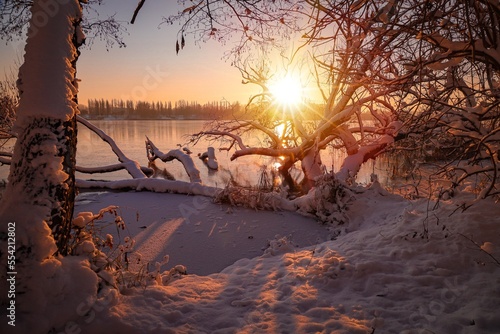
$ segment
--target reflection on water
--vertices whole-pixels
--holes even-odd
[[[148,161],[145,146],[145,137],[149,137],[162,152],[167,152],[187,143],[189,135],[201,131],[206,121],[193,120],[94,120],[93,123],[114,139],[117,145],[127,157],[138,161],[142,166],[147,166]],[[271,157],[252,156],[240,157],[234,161],[230,161],[231,154],[226,151],[218,151],[219,143],[211,143],[201,140],[197,145],[190,147],[195,164],[200,171],[202,179],[205,184],[222,187],[228,183],[232,175],[241,183],[247,185],[256,185],[262,165],[271,166],[274,161]],[[95,134],[79,123],[78,138],[77,162],[79,166],[93,167],[109,165],[118,163],[118,159],[108,144]],[[332,170],[336,171],[340,168],[344,155],[337,150],[327,149],[322,151],[322,160],[328,171]],[[206,152],[208,145],[216,148],[216,155],[219,162],[220,170],[216,172],[210,171],[196,155]],[[358,182],[365,183],[369,181],[371,173],[376,172],[384,183],[383,177],[387,174],[381,165],[368,162],[362,168],[358,177]],[[158,161],[157,166],[161,168],[165,168],[174,175],[176,179],[188,181],[189,179],[181,163],[174,161],[165,163]],[[77,178],[113,180],[131,178],[125,170],[106,174],[85,174],[77,173]],[[8,174],[8,166],[2,166],[0,170],[0,179],[6,179]]]
[[[165,153],[172,149],[176,149],[180,146],[184,147],[188,140],[188,136],[201,131],[206,121],[194,120],[139,120],[133,121],[125,120],[101,121],[92,122],[114,139],[117,145],[127,157],[136,160],[143,166],[147,166],[148,161],[145,146],[146,136],[150,138],[160,150]],[[210,143],[200,140],[196,146],[189,146],[195,164],[200,171],[202,179],[205,184],[223,187],[230,179],[230,173],[234,176],[238,175],[242,182],[251,185],[258,177],[259,167],[264,164],[270,164],[272,159],[265,157],[243,157],[231,162],[230,158],[231,154],[226,151],[218,151],[219,143]],[[110,147],[95,134],[83,126],[80,126],[78,138],[77,164],[81,166],[95,167],[118,163],[118,159],[113,153]],[[209,170],[197,156],[205,152],[209,146],[216,147],[216,156],[219,162],[220,170],[216,172]],[[174,175],[176,179],[188,181],[189,179],[181,163],[177,161],[173,161],[165,163],[158,161],[157,166],[161,168],[165,168]],[[76,177],[86,179],[97,179],[116,180],[130,177],[125,170],[112,173],[91,175],[78,173]]]

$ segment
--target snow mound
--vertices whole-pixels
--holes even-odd
[[[140,329],[141,333],[254,333],[259,332],[322,333],[422,333],[429,330],[438,333],[499,333],[500,321],[497,316],[497,307],[500,303],[500,266],[494,261],[500,257],[498,249],[492,247],[500,235],[498,220],[500,210],[494,201],[485,200],[463,212],[453,212],[472,196],[458,193],[458,197],[442,203],[433,211],[428,210],[430,203],[426,200],[410,202],[372,189],[358,196],[349,209],[349,228],[336,239],[304,248],[289,247],[287,251],[239,260],[219,273],[206,276],[187,275],[164,286],[156,285],[141,289],[129,289],[119,296],[116,303],[98,313],[95,319],[81,327],[90,332],[136,332]],[[284,238],[277,238],[271,249],[280,249],[288,244]]]
[[[55,328],[61,328],[71,319],[77,318],[77,310],[82,302],[97,295],[97,276],[90,268],[88,260],[83,257],[65,257],[53,256],[57,249],[55,242],[51,235],[51,231],[47,224],[39,219],[40,214],[32,206],[26,205],[26,210],[22,210],[22,204],[18,203],[19,210],[5,214],[0,218],[0,234],[7,233],[8,222],[15,222],[16,255],[15,276],[16,285],[15,296],[16,315],[15,328],[7,325],[7,321],[2,321],[0,325],[0,333],[46,333]],[[2,271],[0,286],[4,292],[8,290],[6,278],[14,277]],[[1,262],[2,268],[7,268],[7,253],[1,252]],[[2,306],[10,302],[5,293],[1,298]],[[2,307],[2,316],[6,308]],[[9,205],[8,200],[2,204]]]

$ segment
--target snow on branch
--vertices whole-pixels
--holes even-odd
[[[190,155],[185,153],[179,149],[171,150],[165,154],[157,148],[151,140],[146,136],[146,147],[149,161],[153,161],[157,158],[165,162],[171,161],[175,159],[181,162],[190,178],[190,181],[194,183],[202,183],[200,172],[196,167]]]
[[[0,156],[0,165],[10,165],[11,163],[11,159],[9,158],[7,158]]]
[[[12,153],[8,152],[0,152],[0,165],[10,165],[11,163]]]
[[[76,171],[87,174],[102,173],[108,173],[117,171],[127,169],[127,163],[120,163],[106,166],[92,167],[88,167],[76,166]],[[0,152],[0,165],[10,165],[11,161],[12,153],[4,152]],[[152,174],[152,170],[149,168],[141,166],[140,168],[145,175]]]
[[[102,173],[108,173],[117,171],[127,169],[127,165],[123,163],[118,163],[120,164],[115,164],[111,165],[95,167],[86,167],[76,166],[76,171],[87,174]],[[140,168],[145,175],[150,175],[152,171],[150,168],[144,167],[141,166]]]
[[[360,147],[357,153],[346,157],[340,169],[336,174],[336,177],[340,180],[344,181],[357,174],[360,169],[362,164],[367,161],[371,158],[375,158],[383,149],[389,143],[393,143],[393,138],[389,136],[384,136],[378,140],[378,142]]]
[[[113,139],[109,136],[103,131],[87,120],[80,116],[77,116],[77,120],[99,136],[102,140],[109,144],[112,150],[116,155],[121,163],[122,169],[126,169],[129,174],[135,179],[147,178],[138,162],[130,159],[122,152]]]
[[[299,156],[302,151],[302,146],[298,146],[300,147],[278,149],[258,147],[249,147],[234,152],[230,159],[232,161],[239,157],[247,155],[259,155],[275,157],[284,156]]]
[[[177,181],[162,179],[154,179],[149,178],[145,179],[131,179],[112,181],[105,181],[83,180],[78,179],[76,182],[78,188],[97,189],[125,190],[148,191],[162,193],[174,193],[205,196],[210,197],[214,197],[220,190],[219,188],[202,185],[201,183],[193,182]]]
[[[215,156],[215,151],[213,147],[208,147],[207,151],[200,155],[199,157],[207,166],[209,168],[213,170],[218,170],[218,164],[217,159]]]

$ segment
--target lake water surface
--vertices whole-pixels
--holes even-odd
[[[113,138],[123,153],[131,159],[137,160],[143,167],[148,163],[145,144],[146,135],[150,138],[160,150],[165,153],[172,149],[178,149],[180,144],[184,147],[188,140],[189,135],[201,131],[206,122],[199,120],[94,120],[93,123]],[[230,161],[231,152],[217,150],[222,145],[216,142],[212,143],[201,141],[195,146],[189,146],[195,164],[199,170],[204,184],[222,187],[227,184],[231,176],[244,185],[255,185],[258,181],[262,166],[271,166],[274,161],[271,157],[252,156],[240,157],[234,161]],[[118,159],[107,143],[83,125],[79,124],[77,155],[77,162],[78,166],[95,167],[109,165],[118,163]],[[343,153],[326,148],[322,153],[322,161],[329,172],[332,168],[336,171],[340,168],[343,157]],[[216,150],[216,155],[221,170],[215,172],[208,169],[197,155],[206,151],[208,146],[213,146]],[[157,167],[165,168],[179,180],[189,181],[188,176],[180,162],[176,161],[164,163],[157,160]],[[85,174],[77,173],[77,178],[88,179],[116,180],[130,178],[125,170],[116,172],[103,174]],[[371,173],[375,171],[383,176],[385,172],[371,162],[367,162],[363,167],[358,176],[358,182],[364,183],[368,181]],[[8,174],[8,166],[2,166],[0,170],[0,178],[6,179]],[[254,136],[251,141],[259,140]]]

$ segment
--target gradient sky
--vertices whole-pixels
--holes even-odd
[[[116,13],[116,18],[124,23],[128,33],[123,36],[127,48],[112,47],[108,52],[104,44],[98,41],[90,48],[84,47],[77,65],[78,76],[81,80],[79,90],[79,101],[86,105],[89,98],[122,99],[157,101],[195,100],[201,103],[225,99],[231,102],[238,101],[245,103],[252,94],[258,91],[257,86],[242,85],[240,72],[222,59],[224,51],[230,49],[229,45],[224,46],[214,41],[195,45],[192,36],[186,36],[186,47],[176,56],[175,45],[179,25],[160,25],[163,16],[176,13],[180,8],[176,1],[147,0],[134,25],[126,24],[130,21],[138,0],[108,0],[107,5],[97,8],[102,15]],[[22,60],[24,41],[16,41],[8,43],[1,41],[0,48],[0,75],[15,68],[15,59]]]

